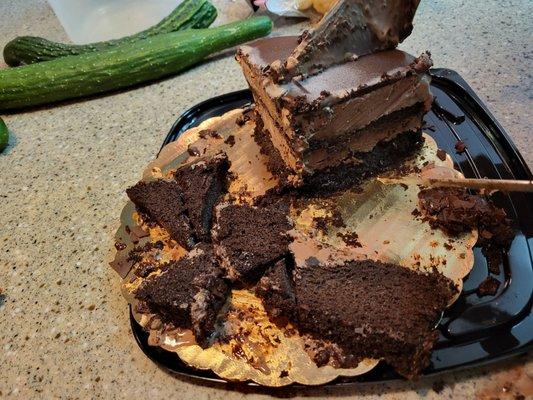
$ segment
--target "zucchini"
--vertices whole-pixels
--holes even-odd
[[[93,52],[109,49],[118,45],[126,43],[132,43],[153,36],[180,30],[208,28],[217,17],[217,9],[207,0],[185,0],[168,16],[156,25],[137,34],[119,39],[82,45],[64,44],[51,41],[39,37],[25,36],[16,38],[6,45],[3,52],[5,62],[11,66],[17,66],[51,60],[56,58]]]
[[[20,67],[0,70],[0,110],[12,110],[107,92],[151,81],[175,74],[197,63],[212,53],[267,35],[272,30],[272,21],[267,17],[254,17],[215,28],[198,30],[189,30],[154,36],[141,41],[118,45],[111,49],[98,52],[66,57]]]
[[[2,119],[0,117],[0,153],[7,147],[9,139],[9,133],[6,125]]]

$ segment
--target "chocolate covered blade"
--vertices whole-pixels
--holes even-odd
[[[271,66],[275,80],[286,81],[300,75],[306,76],[315,74],[332,65],[341,63],[368,54],[387,49],[392,49],[409,36],[413,28],[412,22],[420,0],[339,0],[332,8],[320,21],[316,27],[303,33],[298,46],[286,60],[277,60]]]

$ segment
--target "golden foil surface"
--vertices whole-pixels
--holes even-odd
[[[348,259],[367,258],[399,264],[405,267],[432,273],[438,271],[450,279],[461,289],[463,279],[473,267],[473,246],[477,239],[477,232],[473,231],[456,238],[449,237],[412,214],[417,205],[417,176],[461,176],[454,168],[450,158],[442,161],[436,156],[437,146],[433,139],[426,135],[424,147],[414,158],[406,163],[411,169],[415,166],[423,170],[406,176],[404,185],[385,185],[372,178],[357,191],[347,191],[326,200],[317,198],[299,202],[290,211],[296,226],[291,233],[295,239],[291,247],[297,263],[313,249],[317,258],[328,257],[327,249],[334,248],[335,254]],[[150,332],[149,344],[177,353],[184,362],[195,368],[211,370],[224,379],[235,381],[252,381],[267,386],[284,386],[295,382],[308,385],[324,384],[340,376],[357,376],[367,372],[377,365],[378,360],[364,360],[355,368],[343,369],[328,365],[318,368],[304,348],[304,340],[295,328],[288,326],[281,328],[269,321],[261,302],[251,290],[233,290],[231,298],[221,313],[217,329],[219,336],[226,339],[216,341],[207,350],[197,346],[190,331],[179,329],[167,330],[156,316],[134,312],[135,319]],[[242,127],[235,122],[242,114],[242,110],[233,110],[222,116],[210,119],[184,133],[178,140],[166,146],[157,159],[150,163],[143,174],[143,179],[148,180],[167,176],[179,166],[193,161],[198,156],[226,152],[231,163],[230,171],[234,177],[226,200],[236,202],[249,202],[277,184],[277,180],[266,169],[266,159],[253,139],[254,122],[248,120]],[[149,242],[163,241],[164,249],[152,249],[142,254],[143,260],[162,262],[181,258],[186,252],[161,229],[146,227],[130,201],[121,215],[121,225],[116,235],[117,251],[112,265],[124,279],[123,294],[136,311],[136,302],[132,293],[143,280],[135,275],[127,258],[131,249]],[[345,226],[327,223],[325,228],[317,229],[316,218],[331,216],[336,213],[341,215]],[[358,246],[348,245],[341,237],[357,234]],[[205,135],[206,130],[217,132],[215,136]]]

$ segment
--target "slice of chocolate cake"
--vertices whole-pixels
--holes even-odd
[[[206,242],[210,240],[210,231],[212,223],[214,206],[217,204],[222,194],[226,192],[227,186],[227,174],[229,167],[229,162],[227,156],[222,153],[212,157],[206,158],[201,158],[189,165],[179,168],[174,174],[174,178],[182,190],[184,201],[188,211],[188,216],[197,240]]]
[[[159,180],[146,182],[142,181],[127,190],[128,196],[141,212],[145,213],[169,232],[170,236],[186,249],[191,249],[197,242],[210,242],[210,232],[213,216],[213,209],[226,189],[227,183],[227,174],[229,167],[229,162],[225,154],[219,154],[212,157],[200,158],[191,163],[177,169],[174,175],[174,180]]]
[[[203,347],[207,347],[215,325],[217,315],[224,304],[231,289],[223,278],[224,272],[219,266],[211,245],[201,244],[194,249],[184,258],[166,265],[163,273],[146,279],[135,292],[135,296],[150,312],[158,315],[164,323],[169,323],[176,327],[192,330],[198,344]]]
[[[216,250],[228,275],[231,280],[243,283],[253,282],[259,278],[272,263],[282,258],[287,254],[290,241],[287,232],[292,228],[292,224],[288,217],[288,204],[274,203],[264,207],[258,207],[247,205],[231,205],[225,204],[218,207],[216,223],[214,230],[214,238],[216,245]]]
[[[379,51],[394,48],[410,34],[413,28],[412,21],[420,0],[354,0],[342,1],[336,2],[313,29],[304,32],[299,38],[298,45],[286,59],[281,59],[271,64],[270,74],[275,74],[274,80],[282,80],[286,82],[297,76],[304,77],[315,74],[332,65],[339,64],[369,54]]]
[[[338,345],[347,353],[359,360],[366,358],[383,359],[399,373],[409,378],[415,377],[428,365],[431,351],[438,337],[435,327],[454,292],[452,281],[437,273],[424,274],[396,265],[367,260],[338,263],[334,261],[322,262],[311,255],[303,265],[297,265],[292,276],[281,262],[272,268],[258,284],[256,292],[262,299],[267,312],[276,320],[281,316],[285,316],[298,327],[300,333],[310,334],[316,339],[328,340]]]
[[[128,196],[140,212],[145,213],[162,227],[167,230],[172,239],[176,240],[180,245],[187,249],[191,249],[194,245],[195,241],[194,234],[191,228],[189,219],[187,215],[187,209],[184,202],[183,193],[177,182],[173,180],[162,180],[146,182],[142,181],[130,188],[126,190]]]
[[[350,167],[355,178],[381,171],[415,151],[420,140],[420,131],[425,113],[430,109],[432,98],[429,89],[430,78],[427,73],[432,63],[428,53],[415,58],[399,50],[388,50],[364,56],[352,61],[329,67],[318,74],[302,80],[293,80],[287,83],[275,83],[268,74],[270,64],[277,59],[287,57],[297,45],[297,37],[280,37],[257,41],[240,49],[237,56],[254,96],[257,111],[264,125],[264,132],[296,181],[305,181],[314,174]],[[378,150],[382,163],[372,163],[374,149]]]

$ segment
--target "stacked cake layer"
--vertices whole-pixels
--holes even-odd
[[[415,58],[399,50],[388,50],[364,56],[352,61],[332,66],[317,74],[302,80],[294,79],[287,83],[275,83],[269,73],[270,64],[276,60],[287,57],[298,42],[296,37],[281,37],[258,41],[240,49],[237,57],[253,92],[257,113],[264,127],[262,134],[267,136],[284,167],[297,181],[308,180],[317,173],[330,172],[340,166],[351,168],[351,178],[363,178],[386,168],[395,160],[402,160],[414,151],[418,142],[424,114],[429,110],[432,100],[429,88],[430,79],[427,73],[432,61],[427,53]],[[373,152],[379,152],[381,162],[371,162]]]

